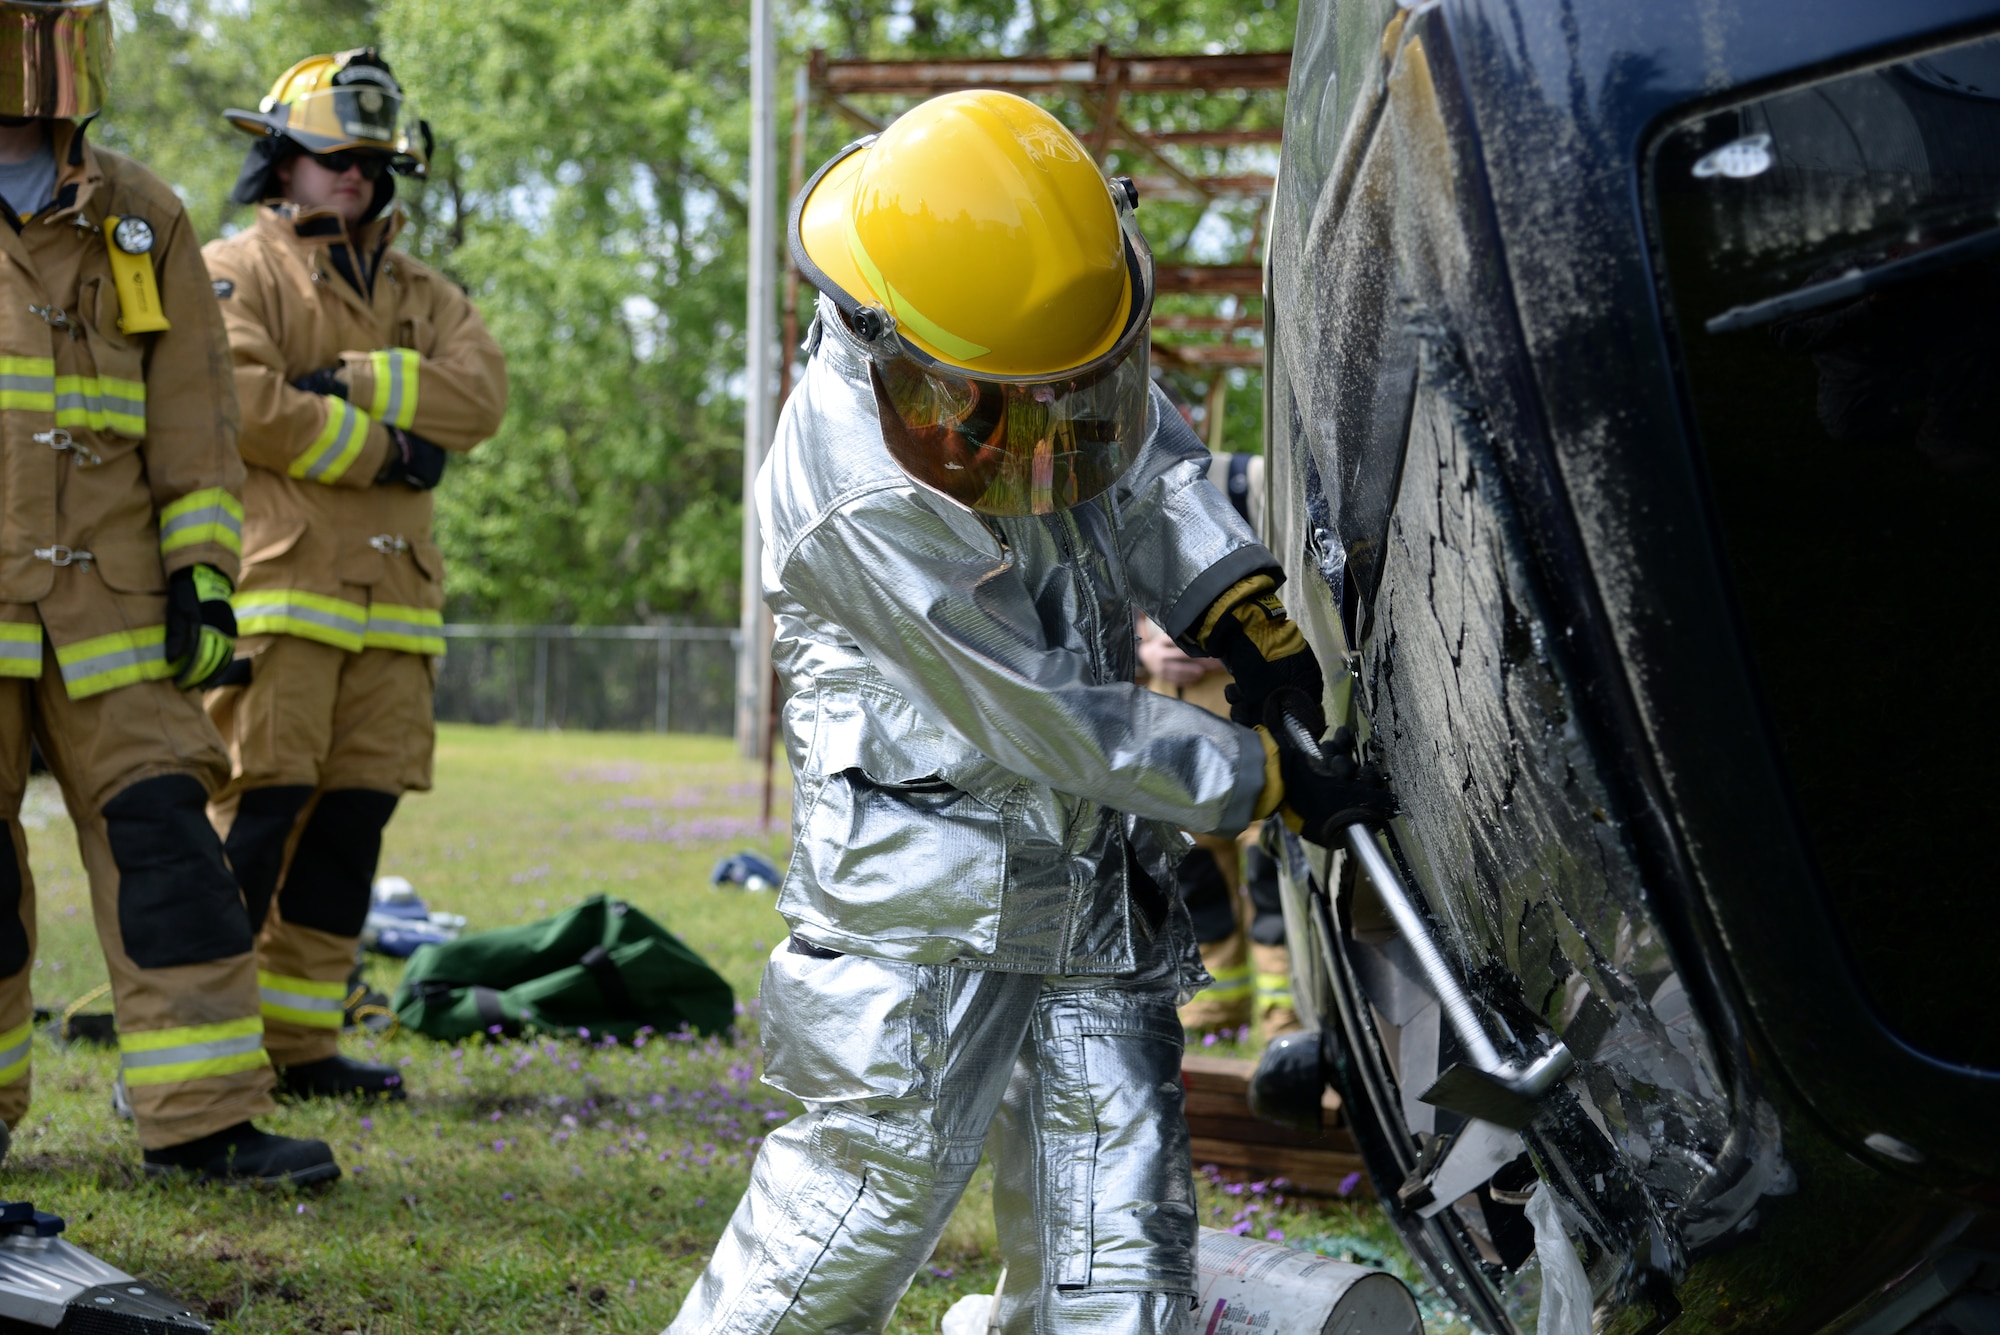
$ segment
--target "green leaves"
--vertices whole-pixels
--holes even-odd
[[[687,0],[121,0],[112,99],[97,138],[138,157],[179,187],[204,237],[241,225],[247,210],[226,203],[249,140],[220,119],[224,106],[254,107],[278,74],[306,54],[377,44],[439,138],[429,183],[398,182],[398,198],[412,218],[403,245],[465,286],[510,357],[511,407],[499,436],[454,466],[438,493],[439,537],[450,561],[451,618],[610,623],[665,618],[733,622],[737,601],[748,119],[747,19],[739,6]],[[1290,45],[1295,0],[1127,0],[1087,5],[1045,0],[826,0],[817,6],[781,6],[782,94],[789,103],[791,65],[815,46],[883,57],[979,52],[1272,49]],[[1155,199],[1143,215],[1163,258],[1244,250],[1256,210],[1222,204],[1207,212]],[[1217,97],[1131,108],[1134,116],[1200,127],[1257,123],[1274,108]],[[854,133],[824,109],[811,118],[808,172]],[[1256,377],[1230,394],[1230,444],[1255,442]],[[1089,124],[1087,111],[1058,107],[1072,124]],[[1182,390],[1198,401],[1204,385],[1194,378]]]

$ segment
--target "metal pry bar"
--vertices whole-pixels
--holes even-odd
[[[1575,1065],[1574,1056],[1559,1039],[1541,1055],[1525,1062],[1504,1058],[1485,1029],[1478,1006],[1466,992],[1431,933],[1401,877],[1367,825],[1357,822],[1344,825],[1346,845],[1379,892],[1469,1059],[1447,1068],[1419,1098],[1424,1102],[1519,1131],[1534,1122],[1540,1102]],[[1325,751],[1293,701],[1280,697],[1273,722],[1322,774],[1331,771]]]
[[[1437,945],[1397,871],[1383,851],[1371,829],[1357,823],[1346,828],[1346,844],[1373,883],[1437,998],[1468,1059],[1445,1070],[1431,1087],[1419,1096],[1424,1102],[1519,1130],[1533,1122],[1541,1100],[1574,1067],[1575,1057],[1559,1039],[1541,1056],[1525,1062],[1504,1058],[1484,1028],[1477,1005],[1466,992]]]

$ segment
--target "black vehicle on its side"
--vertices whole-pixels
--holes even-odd
[[[1484,1330],[1527,1333],[1561,1297],[1597,1331],[2000,1333],[2000,921],[2000,688],[2000,5],[1993,0],[1650,0],[1302,1],[1268,262],[1269,538],[1292,572],[1286,598],[1325,662],[1351,668],[1335,695],[1397,793],[1402,815],[1331,850],[1290,841],[1287,910],[1300,995],[1389,1211],[1432,1279]]]

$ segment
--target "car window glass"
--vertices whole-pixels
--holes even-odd
[[[2000,749],[2000,693],[1993,685],[2000,564],[1993,537],[2000,512],[2000,38],[1983,39],[1891,65],[1842,73],[1673,126],[1656,143],[1649,170],[1650,204],[1717,529],[1795,805],[1854,964],[1883,1019],[1906,1040],[1946,1060],[2000,1069],[2000,1034],[1978,986],[2000,938],[2000,886],[1990,842],[2000,823],[2000,789],[1990,773]]]

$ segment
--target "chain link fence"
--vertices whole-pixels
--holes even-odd
[[[740,633],[732,628],[677,626],[593,627],[448,624],[443,629],[449,646],[440,666],[436,695],[437,720],[546,729],[676,732],[728,735],[733,732],[736,664]]]

